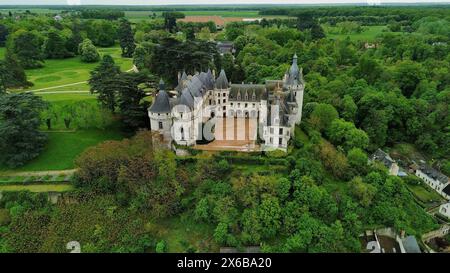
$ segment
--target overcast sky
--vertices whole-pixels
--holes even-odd
[[[54,5],[71,4],[100,5],[158,5],[181,4],[185,5],[188,4],[318,4],[341,3],[361,3],[370,2],[393,3],[416,3],[421,2],[423,3],[450,2],[450,0],[0,0],[0,5]]]

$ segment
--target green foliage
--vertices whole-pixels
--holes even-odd
[[[100,59],[100,56],[96,48],[93,44],[90,39],[84,39],[82,43],[79,46],[79,53],[81,57],[81,61],[89,63],[96,62]]]
[[[136,47],[135,43],[134,38],[133,32],[131,28],[131,24],[126,20],[122,20],[119,27],[118,32],[119,42],[122,49],[122,55],[123,57],[127,57],[129,58],[133,56],[134,51]]]
[[[52,31],[48,33],[47,38],[44,43],[43,46],[43,51],[45,58],[52,59],[60,59],[65,58],[71,56],[67,50],[66,47],[66,43],[65,41],[57,31]]]
[[[364,149],[368,147],[369,141],[367,134],[362,130],[356,128],[352,122],[348,122],[341,119],[334,119],[331,123],[328,129],[327,133],[331,141],[336,145],[341,145],[345,151],[349,151],[350,149],[355,148]]]
[[[8,54],[12,54],[17,57],[18,62],[25,69],[43,67],[43,55],[41,50],[43,42],[42,37],[35,31],[27,31],[22,29],[17,31],[10,35],[8,45]]]
[[[120,73],[120,68],[115,65],[113,58],[109,55],[105,55],[99,65],[94,70],[90,72],[91,76],[89,82],[91,93],[98,93],[98,99],[102,104],[113,112],[114,112],[117,102],[117,87],[115,84],[114,80]]]
[[[0,154],[0,162],[10,167],[15,167],[23,165],[28,161],[38,156],[43,149],[47,140],[47,136],[38,130],[40,125],[40,112],[48,106],[43,102],[41,98],[30,93],[25,93],[15,94],[10,94],[0,95]]]
[[[166,244],[164,240],[159,241],[156,245],[156,253],[162,253],[166,252]]]
[[[334,120],[338,118],[338,113],[334,107],[332,105],[320,103],[316,106],[311,114],[309,119],[309,123],[313,126],[313,128],[319,131],[326,131],[333,121]]]

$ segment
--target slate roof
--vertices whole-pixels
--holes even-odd
[[[178,102],[179,104],[188,106],[189,108],[193,108],[194,106],[194,98],[191,93],[191,92],[186,88],[182,90],[179,102]]]
[[[218,78],[216,80],[215,84],[216,88],[221,89],[227,89],[229,87],[229,83],[226,75],[224,70],[222,69],[220,73]]]
[[[157,94],[154,102],[149,109],[151,112],[156,113],[169,113],[171,110],[171,106],[169,98],[169,96],[166,91],[162,90],[160,90]]]
[[[293,85],[303,83],[303,76],[302,69],[298,67],[297,60],[297,55],[295,54],[293,58],[292,64],[287,74],[286,84],[289,85]]]
[[[378,149],[371,155],[370,159],[373,161],[378,161],[382,162],[385,166],[385,167],[390,168],[395,162],[389,155],[380,149]]]
[[[265,99],[265,95],[266,91],[265,85],[257,84],[232,84],[230,89],[229,96],[229,101],[242,101],[257,102],[263,100],[261,99]]]
[[[421,171],[429,177],[443,184],[448,183],[449,181],[448,177],[435,169],[425,164],[421,164],[419,167],[420,172]]]
[[[416,239],[414,236],[410,235],[403,239],[402,240],[403,245],[406,252],[407,253],[421,253],[421,251]]]

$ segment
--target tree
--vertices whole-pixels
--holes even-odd
[[[334,119],[327,130],[327,134],[332,142],[336,145],[341,145],[344,149],[344,150],[348,151],[353,148],[358,148],[363,149],[367,148],[369,143],[369,139],[366,133],[362,129],[357,129],[353,123],[345,121],[342,119]]]
[[[349,95],[344,95],[344,97],[342,101],[341,110],[341,115],[345,120],[353,122],[355,121],[355,119],[357,111],[357,106],[354,101],[352,97]]]
[[[0,45],[1,47],[5,46],[5,42],[6,43],[9,32],[8,27],[6,25],[2,24],[0,24]]]
[[[0,96],[0,162],[11,167],[15,167],[23,165],[28,161],[38,156],[41,151],[43,150],[47,140],[47,136],[43,133],[39,131],[40,119],[40,111],[46,108],[46,103],[44,103],[41,97],[28,93],[13,93]]]
[[[146,128],[148,123],[147,110],[149,106],[147,102],[142,100],[146,95],[142,85],[150,85],[156,87],[157,78],[145,73],[140,72],[138,73],[122,73],[114,79],[115,90],[118,90],[118,101],[117,101],[123,123],[126,130],[135,130],[139,128]]]
[[[279,230],[281,226],[281,216],[282,210],[279,203],[278,199],[269,195],[263,195],[261,203],[258,207],[258,219],[261,224],[262,228],[261,232],[263,237],[270,238],[274,236]]]
[[[349,164],[354,171],[358,174],[365,174],[366,170],[367,170],[368,158],[366,154],[361,149],[357,148],[352,148],[352,149],[348,151],[347,157]]]
[[[27,77],[23,68],[11,53],[7,52],[4,60],[0,60],[0,78],[5,88],[17,88],[21,87],[25,88],[33,85],[31,82],[27,81]]]
[[[11,42],[8,48],[8,54],[14,54],[18,61],[21,66],[26,69],[31,68],[38,68],[43,66],[44,57],[41,50],[43,42],[41,38],[37,33],[32,31],[18,30],[11,35]]]
[[[117,34],[115,27],[111,21],[105,20],[93,20],[95,21],[90,21],[90,25],[88,25],[88,38],[92,41],[94,45],[104,47],[106,47],[114,45]]]
[[[324,103],[319,103],[315,108],[311,114],[309,121],[316,130],[323,131],[327,129],[331,125],[332,121],[338,118],[338,113],[334,107],[332,105]]]
[[[164,21],[164,28],[170,32],[172,33],[177,30],[177,25],[176,20],[182,18],[186,17],[185,16],[183,13],[179,12],[163,12],[162,17],[163,15]]]
[[[66,41],[66,48],[71,54],[75,55],[79,54],[79,49],[78,51],[79,45],[79,44],[83,42],[83,38],[81,35],[80,31],[80,27],[78,23],[74,23],[73,27],[72,28],[72,33],[68,39]]]
[[[81,60],[84,62],[92,63],[93,62],[97,62],[100,58],[100,56],[96,48],[89,39],[84,39],[82,43],[79,46],[79,53],[81,56]]]
[[[398,84],[403,93],[406,97],[410,97],[414,92],[417,86],[425,77],[425,73],[424,69],[421,64],[408,60],[400,62],[395,66],[394,77],[395,80]]]
[[[119,67],[115,65],[113,58],[109,55],[105,55],[99,65],[94,70],[90,72],[91,76],[89,80],[90,88],[91,93],[99,94],[97,98],[102,104],[113,112],[115,111],[116,103],[117,90],[115,84],[115,78],[121,73]]]
[[[311,31],[311,38],[314,40],[325,38],[325,33],[323,29],[320,25],[321,24],[316,23],[312,26]]]
[[[50,31],[48,34],[47,38],[45,41],[43,46],[44,50],[44,54],[46,58],[53,59],[61,59],[69,56],[69,52],[67,51],[65,41],[60,35],[57,31]]]
[[[122,50],[122,56],[125,57],[131,58],[133,55],[134,51],[136,47],[134,39],[134,35],[132,30],[131,25],[128,20],[121,20],[118,31],[119,42]]]

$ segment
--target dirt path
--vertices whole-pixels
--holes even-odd
[[[57,89],[58,88],[71,86],[87,83],[87,81],[81,81],[83,82],[79,82],[68,84],[56,86],[44,88],[32,90],[26,91],[29,92],[37,92],[45,90]]]
[[[90,91],[84,91],[79,90],[75,91],[48,91],[40,92],[36,92],[36,94],[62,94],[79,93],[90,93]],[[27,91],[30,92],[32,91]]]

